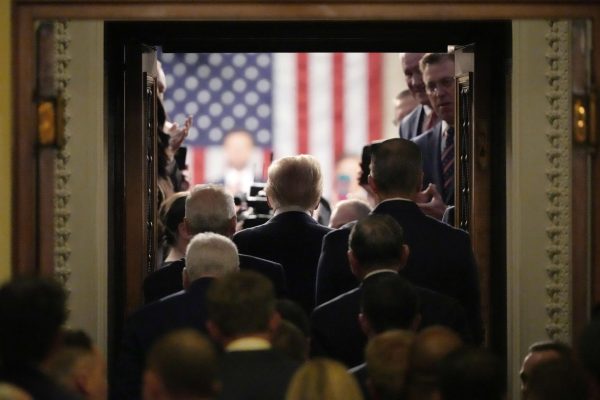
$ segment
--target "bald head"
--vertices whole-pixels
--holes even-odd
[[[443,326],[432,326],[422,330],[416,337],[413,346],[411,357],[412,368],[423,373],[432,373],[436,368],[438,363],[449,353],[459,348],[463,345],[462,341],[458,335],[453,331]]]
[[[204,232],[212,232],[227,236],[231,236],[235,231],[235,208],[233,196],[225,191],[221,185],[205,184],[203,185],[196,185],[190,192],[185,204],[185,220],[187,228],[190,234],[196,234]]]
[[[337,203],[333,211],[329,225],[330,228],[336,229],[344,225],[349,222],[359,220],[367,216],[371,211],[370,205],[360,200],[354,199],[349,199],[347,200],[343,200]]]

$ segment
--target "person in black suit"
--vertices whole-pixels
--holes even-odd
[[[275,298],[272,285],[265,277],[250,271],[243,271],[237,274],[233,274],[216,281],[207,294],[208,318],[207,327],[212,338],[223,346],[224,354],[221,359],[220,374],[222,389],[220,399],[226,400],[259,399],[264,400],[279,400],[284,398],[288,384],[299,363],[290,359],[271,347],[270,340],[281,319],[275,309]]]
[[[219,383],[217,377],[217,372],[218,359],[217,354],[211,342],[197,331],[184,329],[170,333],[155,343],[150,351],[144,377],[144,400],[208,400],[215,399],[219,391]]]
[[[419,65],[419,61],[426,54],[422,53],[401,53],[400,56],[405,79],[408,87],[413,96],[419,103],[409,114],[402,119],[399,126],[399,137],[406,139],[411,139],[433,127],[438,120],[436,113],[431,107],[430,100],[426,93],[421,71]]]
[[[451,297],[459,301],[465,311],[471,336],[467,341],[479,344],[483,340],[478,273],[473,254],[468,233],[445,224],[425,215],[415,203],[421,186],[421,156],[418,146],[412,142],[402,139],[389,139],[373,147],[372,154],[369,184],[378,199],[378,205],[373,209],[373,214],[386,214],[392,216],[403,228],[406,243],[410,249],[406,266],[400,273],[414,284]],[[319,262],[318,285],[319,290],[323,288],[328,295],[342,294],[346,287],[339,287],[336,282],[348,282],[353,278],[347,258],[347,240],[351,229],[346,227],[332,232],[324,238],[321,258]]]
[[[206,232],[214,232],[230,238],[234,233],[237,221],[233,197],[219,185],[206,184],[194,186],[186,200],[185,209],[185,216],[180,234],[181,239],[187,241],[197,233]],[[181,274],[185,266],[185,257],[169,264],[145,277],[143,286],[145,302],[148,303],[182,290]],[[245,254],[239,254],[240,264],[240,269],[253,270],[263,274],[271,280],[275,287],[277,295],[282,298],[287,292],[283,267],[278,263]]]
[[[447,205],[454,205],[454,163],[455,153],[454,138],[455,92],[454,72],[455,70],[454,57],[453,53],[428,53],[421,59],[420,64],[427,94],[434,110],[441,120],[432,128],[412,139],[419,147],[422,154],[423,170],[424,174],[423,183],[428,200],[423,207],[424,212],[441,220]]]
[[[265,189],[269,204],[275,210],[274,217],[265,224],[240,231],[234,235],[233,239],[240,252],[281,263],[285,271],[289,294],[289,298],[299,303],[308,314],[314,307],[316,271],[320,252],[322,239],[331,229],[318,224],[310,215],[317,208],[322,190],[322,177],[319,163],[314,157],[307,155],[280,158],[269,167],[267,185]]]
[[[183,284],[184,290],[143,307],[130,316],[126,322],[111,398],[115,400],[136,400],[141,398],[141,379],[146,356],[151,347],[156,340],[170,331],[182,328],[191,328],[201,332],[206,332],[206,293],[214,279],[239,271],[239,260],[237,250],[229,238],[213,233],[200,233],[191,240],[186,253],[187,264],[183,271]]]
[[[12,384],[25,391],[35,400],[67,400],[76,399],[56,383],[41,368],[57,349],[60,336],[60,329],[67,319],[66,300],[67,296],[63,288],[57,282],[35,278],[13,280],[0,287],[0,382]]]
[[[405,329],[438,325],[445,325],[469,337],[464,311],[456,300],[427,289],[413,285],[396,274],[405,266],[409,253],[409,247],[404,244],[402,228],[393,218],[387,215],[371,215],[356,223],[350,234],[348,255],[352,272],[362,281],[358,287],[335,298],[317,307],[311,315],[312,340],[311,355],[316,356],[324,356],[336,359],[344,363],[349,367],[354,367],[363,361],[363,350],[367,340],[365,333],[376,333],[393,328]],[[369,318],[359,317],[361,296],[368,294],[369,304]],[[420,308],[421,318],[414,317]],[[359,319],[364,324],[364,330],[360,327]]]

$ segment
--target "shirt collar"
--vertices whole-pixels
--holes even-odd
[[[383,273],[393,273],[397,274],[397,271],[392,269],[377,269],[379,270],[372,271],[367,274],[363,277],[363,281],[371,276]]]
[[[234,351],[247,351],[266,350],[271,348],[271,345],[268,340],[262,338],[254,337],[244,337],[233,341],[226,346],[225,350],[229,352]]]
[[[287,212],[295,211],[293,212],[303,212],[312,217],[311,213],[307,210],[301,207],[297,206],[287,206],[283,207],[280,207],[275,210],[274,215],[275,216]]]

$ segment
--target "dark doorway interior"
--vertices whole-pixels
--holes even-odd
[[[238,21],[198,22],[108,22],[105,26],[105,51],[109,145],[109,205],[110,209],[109,236],[109,363],[113,363],[120,339],[124,319],[135,300],[127,297],[134,285],[141,285],[141,281],[133,281],[125,271],[136,266],[127,265],[125,253],[144,249],[132,248],[125,235],[127,202],[137,201],[129,194],[124,179],[125,169],[144,168],[127,155],[144,150],[127,148],[125,123],[128,116],[124,100],[125,86],[126,48],[134,44],[161,46],[165,52],[317,52],[321,51],[352,52],[445,52],[448,45],[463,45],[475,43],[475,118],[487,141],[489,165],[486,175],[486,193],[484,197],[490,199],[484,211],[476,215],[484,222],[486,239],[476,251],[482,277],[482,290],[488,345],[499,355],[506,356],[506,248],[505,160],[506,115],[510,77],[510,22],[404,22],[400,21],[328,22],[321,21],[307,22],[248,22]],[[140,212],[140,224],[145,223]]]

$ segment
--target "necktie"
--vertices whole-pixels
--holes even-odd
[[[445,144],[444,149],[442,155],[443,186],[444,197],[446,197],[454,184],[454,131],[451,127],[446,131],[445,138]]]

